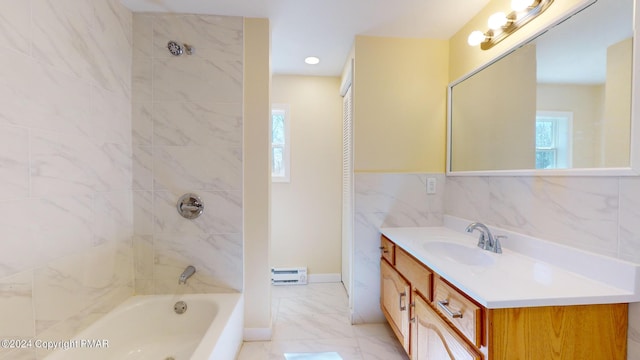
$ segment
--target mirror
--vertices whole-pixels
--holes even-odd
[[[468,76],[449,86],[449,113],[448,174],[485,172],[515,174],[570,174],[576,169],[630,169],[631,133],[633,19],[634,9],[633,0],[597,0],[535,38]]]

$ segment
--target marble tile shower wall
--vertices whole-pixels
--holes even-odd
[[[357,324],[383,322],[384,318],[379,308],[380,286],[379,272],[380,249],[379,227],[424,226],[441,226],[443,223],[445,174],[405,174],[383,173],[356,173],[354,178],[355,190],[354,263],[352,264],[354,282],[352,286],[353,308],[352,321]],[[437,178],[437,193],[432,195],[426,195],[426,183],[427,177]]]
[[[238,17],[136,13],[133,22],[133,83],[134,221],[135,285],[136,293],[147,294],[182,292],[216,292],[242,289],[242,151],[243,19]],[[187,220],[178,215],[175,204],[180,195],[191,192],[201,196],[205,207],[204,213],[199,219]],[[169,40],[194,46],[194,55],[172,56],[166,48]],[[186,284],[178,287],[178,277],[187,265],[194,265],[198,271]]]
[[[637,227],[640,222],[640,177],[448,177],[445,192],[445,214],[484,222],[491,225],[593,252],[615,257],[640,264],[640,232]],[[640,360],[640,304],[631,304],[629,318],[629,360]]]
[[[132,194],[131,95],[132,14],[116,0],[23,0],[0,2],[0,181],[0,338],[25,339],[65,339],[133,293],[132,233],[133,229]],[[43,357],[46,352],[33,348],[21,350],[0,349],[0,359],[34,359]]]

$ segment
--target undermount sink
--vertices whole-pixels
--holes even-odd
[[[424,249],[430,253],[454,262],[466,265],[477,266],[485,266],[492,265],[496,260],[487,252],[477,247],[472,247],[450,242],[433,241],[431,242],[427,242],[423,244]]]

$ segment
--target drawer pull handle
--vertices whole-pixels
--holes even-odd
[[[379,249],[382,250],[383,253],[387,253],[390,251],[385,248],[386,247],[381,246],[380,245]]]
[[[450,309],[448,308],[449,302],[448,300],[437,301],[438,306],[448,315],[453,318],[462,318],[463,314],[459,311],[454,312]]]
[[[406,305],[403,305],[403,298],[406,297],[407,294],[406,291],[399,294],[399,307],[400,311],[405,311],[407,309]]]

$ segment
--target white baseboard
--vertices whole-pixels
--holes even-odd
[[[329,273],[327,274],[309,274],[308,277],[308,282],[311,283],[328,283],[341,282],[341,274],[337,273]]]
[[[243,341],[270,341],[272,336],[272,328],[244,328],[243,337]]]

